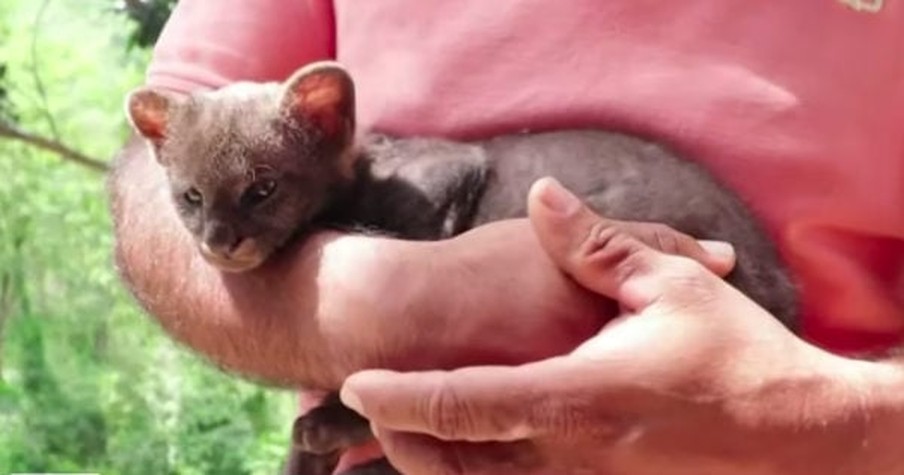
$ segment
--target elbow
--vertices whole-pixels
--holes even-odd
[[[111,218],[114,237],[112,255],[114,268],[121,279],[131,288],[133,283],[133,260],[126,244],[130,238],[126,224],[126,208],[125,204],[130,186],[134,189],[134,183],[129,182],[134,175],[135,161],[140,161],[142,154],[147,154],[141,140],[135,137],[131,137],[126,144],[114,157],[113,164],[106,177],[105,186],[109,214]]]

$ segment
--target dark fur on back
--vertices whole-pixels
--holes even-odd
[[[769,237],[742,201],[695,163],[677,158],[662,146],[622,134],[587,129],[503,136],[483,142],[462,143],[428,138],[399,139],[382,136],[371,136],[357,184],[337,211],[337,222],[377,230],[410,239],[437,239],[450,237],[479,224],[527,216],[526,197],[531,184],[545,176],[554,176],[602,215],[614,219],[662,223],[700,239],[722,240],[734,244],[738,261],[728,280],[788,326],[794,328],[797,309],[796,290]]]
[[[480,224],[506,217],[525,216],[525,197],[531,184],[542,176],[552,175],[584,199],[589,206],[604,216],[615,219],[661,223],[700,239],[720,240],[732,243],[737,251],[737,265],[727,280],[788,326],[794,328],[797,310],[796,290],[785,267],[767,234],[744,203],[697,164],[677,157],[662,146],[630,136],[608,132],[585,130],[501,137],[485,143],[493,169],[474,224]]]

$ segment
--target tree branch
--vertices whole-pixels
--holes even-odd
[[[3,347],[6,325],[11,313],[12,302],[11,281],[9,274],[4,271],[0,276],[0,382],[4,382],[5,366],[3,356]]]
[[[140,0],[124,0],[124,4],[123,8],[137,12],[142,10],[146,7],[144,3]]]
[[[41,24],[51,0],[44,0],[37,13],[33,24],[31,42],[31,71],[36,88],[42,104],[42,112],[48,122],[54,140],[60,141],[59,133],[54,118],[50,111],[49,103],[43,81],[40,74],[38,62],[38,38],[41,31]]]
[[[98,172],[106,172],[108,169],[108,165],[102,161],[85,155],[69,147],[58,141],[39,136],[25,131],[5,122],[0,121],[0,137],[21,141],[41,149],[55,153],[63,159],[74,162]]]

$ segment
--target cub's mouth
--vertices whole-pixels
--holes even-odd
[[[246,272],[258,267],[265,261],[270,254],[269,250],[258,244],[257,240],[250,238],[245,238],[233,249],[227,252],[217,251],[213,250],[204,243],[199,243],[198,248],[201,255],[209,264],[224,272],[237,273]]]

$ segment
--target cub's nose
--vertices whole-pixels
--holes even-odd
[[[210,257],[215,257],[221,259],[231,259],[244,240],[245,239],[238,237],[231,241],[223,243],[224,242],[216,243],[218,242],[203,241],[200,245],[202,253]]]
[[[215,257],[221,259],[227,259],[231,258],[244,239],[243,237],[238,235],[232,227],[223,223],[217,222],[212,222],[205,227],[200,246],[202,251],[205,255]]]

